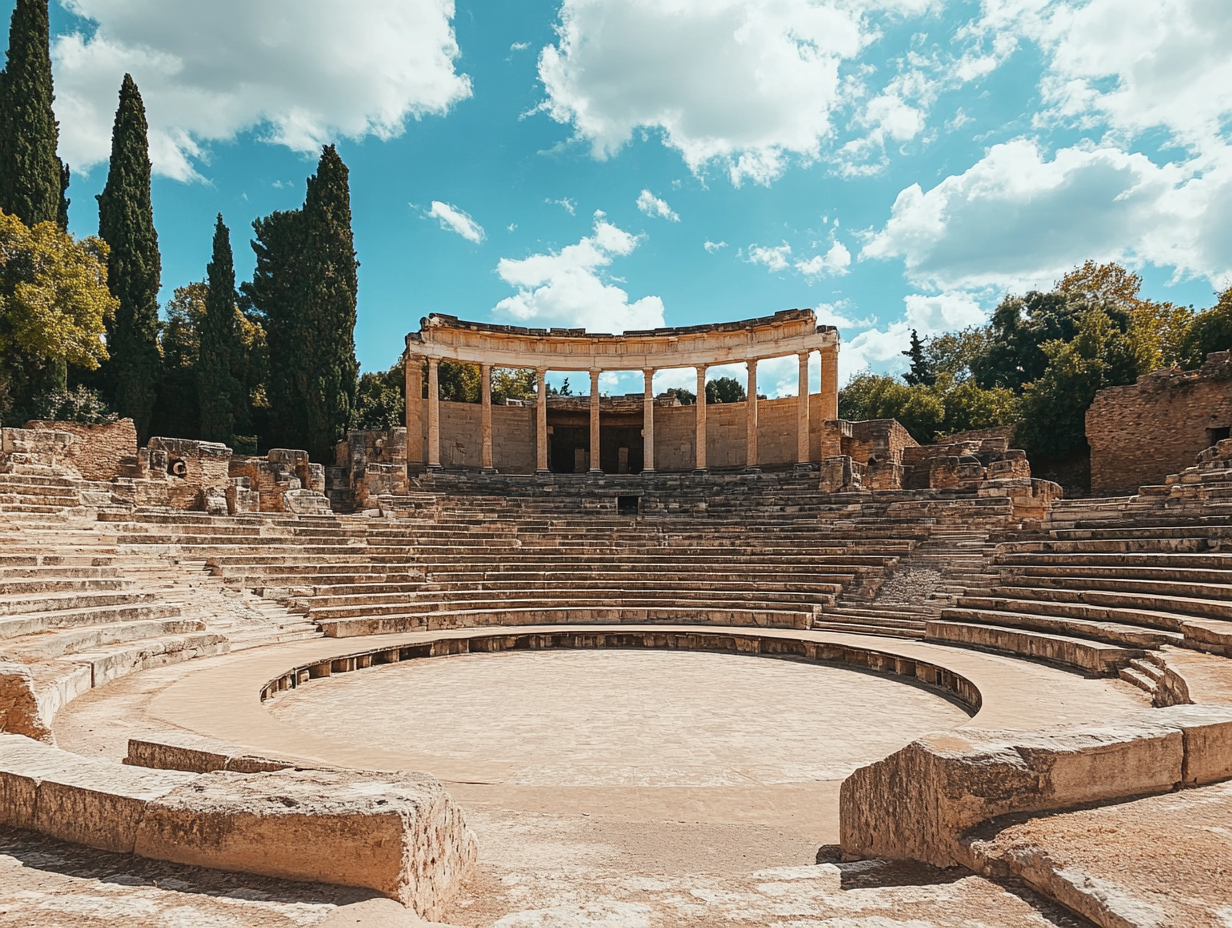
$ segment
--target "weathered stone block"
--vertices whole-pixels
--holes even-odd
[[[413,908],[423,917],[436,918],[470,872],[476,860],[476,843],[460,812],[436,780],[411,774],[328,770],[288,770],[263,774],[210,773],[149,803],[137,835],[136,854],[190,865],[237,870],[288,879],[328,882],[370,888]]]

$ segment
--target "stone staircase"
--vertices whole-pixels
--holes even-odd
[[[1182,648],[1232,656],[1232,513],[1220,513],[1207,504],[1199,509],[1143,505],[1127,500],[1104,500],[1057,508],[1041,535],[999,545],[992,563],[1000,578],[993,587],[963,596],[926,627],[929,640],[984,648],[1064,664],[1097,676],[1117,675],[1155,693],[1161,675],[1158,655],[1170,649]]]
[[[995,575],[989,571],[989,559],[996,546],[989,541],[989,532],[942,526],[936,529],[896,565],[871,602],[863,602],[844,595],[816,617],[815,627],[826,630],[909,638],[924,638],[928,621],[940,617],[942,611],[973,590],[986,589],[995,582]]]

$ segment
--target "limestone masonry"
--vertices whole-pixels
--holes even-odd
[[[1089,417],[1093,480],[1113,496],[1066,500],[1000,432],[965,433],[920,447],[897,421],[850,422],[837,418],[837,333],[797,310],[735,323],[610,336],[487,325],[432,315],[406,341],[407,427],[348,433],[324,463],[295,448],[242,457],[223,444],[154,437],[140,449],[130,421],[100,427],[36,421],[0,433],[0,926],[82,924],[471,925],[824,924],[1074,926],[1080,917],[1105,928],[1220,925],[1232,908],[1232,851],[1217,839],[1232,777],[1232,361],[1214,354],[1199,372],[1163,371],[1099,395]],[[442,359],[513,368],[537,371],[538,401],[522,406],[441,402],[437,380]],[[804,384],[811,352],[822,354],[821,393],[766,401],[756,396],[757,362],[794,353]],[[706,406],[705,369],[738,361],[749,365],[749,402]],[[652,393],[653,371],[685,365],[698,370],[697,405]],[[547,370],[589,371],[593,398],[546,398]],[[644,370],[643,396],[598,398],[600,372]],[[843,739],[844,768],[794,757],[801,740]],[[910,706],[925,727],[860,735]],[[796,681],[822,674],[867,682],[820,693]],[[833,693],[878,693],[877,713]],[[777,690],[757,686],[776,667]]]

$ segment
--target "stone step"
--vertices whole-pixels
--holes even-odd
[[[1026,598],[1060,601],[1080,601],[1095,605],[1139,609],[1151,612],[1172,612],[1218,619],[1232,620],[1232,595],[1223,591],[1229,589],[1218,585],[1186,584],[1167,584],[1153,587],[1146,583],[1103,581],[1086,581],[1060,582],[1063,578],[1037,578],[1027,587],[1025,578],[1019,578],[1019,585],[994,588],[994,594],[1000,590],[1013,591],[1014,598]],[[1182,595],[1186,592],[1192,592],[1199,595]],[[1024,594],[1025,590],[1032,590],[1029,596]]]
[[[923,639],[925,635],[924,629],[901,626],[884,625],[879,623],[873,624],[824,620],[818,620],[814,626],[817,630],[913,639]]]
[[[501,625],[617,624],[688,624],[740,627],[782,627],[802,629],[811,627],[813,614],[804,612],[738,609],[707,610],[694,607],[686,608],[659,607],[639,608],[606,605],[593,607],[577,606],[538,609],[530,608],[500,608],[492,610],[457,611],[404,614],[317,621],[326,637],[347,637],[389,634],[410,631]]]
[[[80,609],[52,610],[16,616],[0,617],[0,640],[17,639],[23,636],[57,630],[144,620],[154,620],[180,617],[181,611],[179,604],[168,603],[153,597],[142,603],[126,603],[103,607],[92,607]]]
[[[936,620],[928,622],[925,639],[940,643],[966,646],[1008,654],[1023,658],[1041,660],[1081,670],[1094,676],[1111,676],[1133,659],[1142,657],[1142,649],[1124,647],[1106,643],[1016,628],[1001,627],[979,623],[968,623]]]
[[[97,687],[111,681],[138,671],[151,669],[196,658],[226,653],[229,649],[225,636],[210,632],[197,632],[188,634],[146,639],[111,648],[101,648],[72,655],[64,660],[89,666],[92,678],[92,686]]]
[[[52,659],[83,652],[95,650],[111,645],[167,636],[178,636],[207,630],[205,624],[199,621],[176,618],[157,620],[142,620],[110,624],[103,624],[33,635],[6,641],[3,650],[5,657],[23,662]]]
[[[975,622],[995,626],[1030,630],[1102,642],[1129,648],[1152,649],[1167,645],[1184,646],[1184,635],[1180,633],[1146,628],[1141,626],[1019,611],[976,608],[960,606],[943,609],[940,619],[963,623]]]
[[[92,593],[88,592],[4,597],[0,597],[0,617],[31,615],[53,612],[80,611],[113,606],[135,605],[153,602],[158,598],[156,594],[145,592],[120,591]]]

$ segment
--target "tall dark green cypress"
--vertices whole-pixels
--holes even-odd
[[[151,204],[151,165],[148,153],[148,129],[142,98],[130,75],[124,75],[113,131],[109,173],[103,193],[98,196],[100,219],[99,234],[109,246],[108,286],[120,305],[107,327],[107,343],[110,356],[105,372],[116,412],[133,419],[140,442],[149,438],[149,426],[162,368],[157,339],[159,326],[158,303],[161,263]]]
[[[0,78],[0,209],[18,217],[28,227],[45,221],[58,222],[66,228],[68,170],[57,157],[58,129],[52,106],[54,100],[49,41],[48,0],[17,0],[11,19],[6,66]]]
[[[233,373],[233,367],[239,359],[240,350],[237,327],[235,279],[229,231],[219,213],[214,234],[212,259],[206,268],[208,292],[201,326],[197,379],[201,416],[200,437],[208,441],[231,442],[235,431],[235,408],[241,388]]]
[[[274,443],[308,450],[314,461],[332,461],[335,443],[344,437],[355,407],[358,369],[354,346],[358,268],[353,245],[347,168],[332,145],[324,149],[316,175],[308,179],[307,197],[301,210],[275,213],[254,223],[257,265],[252,282],[242,287],[263,317],[271,364],[265,387],[271,407]]]
[[[303,212],[304,221],[303,294],[301,332],[304,337],[302,362],[297,373],[307,419],[306,449],[316,462],[332,461],[336,443],[344,437],[355,408],[358,371],[354,340],[357,311],[357,271],[351,222],[348,170],[332,144],[324,148],[316,176],[310,177]]]
[[[303,257],[303,214],[299,210],[275,212],[253,222],[255,237],[251,244],[257,259],[252,281],[243,284],[241,290],[251,301],[265,330],[269,363],[264,385],[269,406],[266,433],[261,436],[263,444],[280,447],[303,447],[307,430],[305,410],[299,395],[296,374],[301,364],[300,323],[301,264]]]

